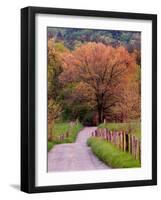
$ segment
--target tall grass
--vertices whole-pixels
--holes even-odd
[[[69,134],[70,132],[70,134],[68,138],[66,138],[64,142],[67,143],[71,143],[75,142],[78,132],[83,128],[83,125],[80,123],[79,123],[75,125],[70,129]]]
[[[100,138],[98,138],[92,137],[88,139],[88,145],[92,147],[91,148],[95,155],[106,164],[109,166],[111,166],[113,168],[134,168],[139,167],[141,166],[139,160],[135,160],[132,155],[126,152],[121,151],[115,147],[115,146],[108,142]]]

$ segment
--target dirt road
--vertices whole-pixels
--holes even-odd
[[[90,147],[88,147],[86,143],[88,138],[90,137],[92,132],[97,128],[95,127],[85,127],[79,132],[75,143],[65,144],[61,144],[54,146],[54,147],[48,154],[48,170],[49,172],[54,171],[75,171],[80,170],[78,171],[85,170],[90,170],[105,169],[109,169],[109,167],[107,166],[96,157],[92,152]]]

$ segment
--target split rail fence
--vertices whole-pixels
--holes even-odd
[[[108,129],[104,128],[98,128],[98,129],[94,131],[96,132],[92,132],[92,136],[95,137],[100,137],[106,140],[114,145],[118,148],[123,151],[129,152],[134,158],[139,160],[140,162],[141,160],[141,141],[136,136],[129,133],[125,131],[109,131]]]
[[[56,137],[58,141],[62,142],[69,137],[70,133],[69,131],[66,132]]]

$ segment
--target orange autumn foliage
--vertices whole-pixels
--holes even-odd
[[[119,112],[122,112],[123,105],[128,106],[127,102],[131,100],[131,96],[130,92],[131,88],[130,83],[135,73],[137,68],[136,61],[135,57],[130,54],[125,48],[121,46],[116,48],[99,43],[91,42],[81,46],[72,52],[66,52],[61,55],[63,70],[59,78],[63,85],[74,82],[80,84],[81,82],[81,87],[76,88],[82,96],[86,96],[86,99],[89,98],[98,113],[100,123],[102,122],[104,117],[112,112],[112,109],[119,105],[120,109]],[[135,96],[138,90],[134,88],[135,94]]]

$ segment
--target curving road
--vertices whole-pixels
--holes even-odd
[[[48,153],[48,172],[57,171],[62,171],[91,170],[104,169],[108,169],[111,168],[107,166],[96,157],[92,152],[90,147],[88,147],[86,143],[88,138],[90,137],[92,132],[97,128],[95,127],[85,127],[79,132],[75,143],[65,144],[61,144],[55,145],[53,149]]]

